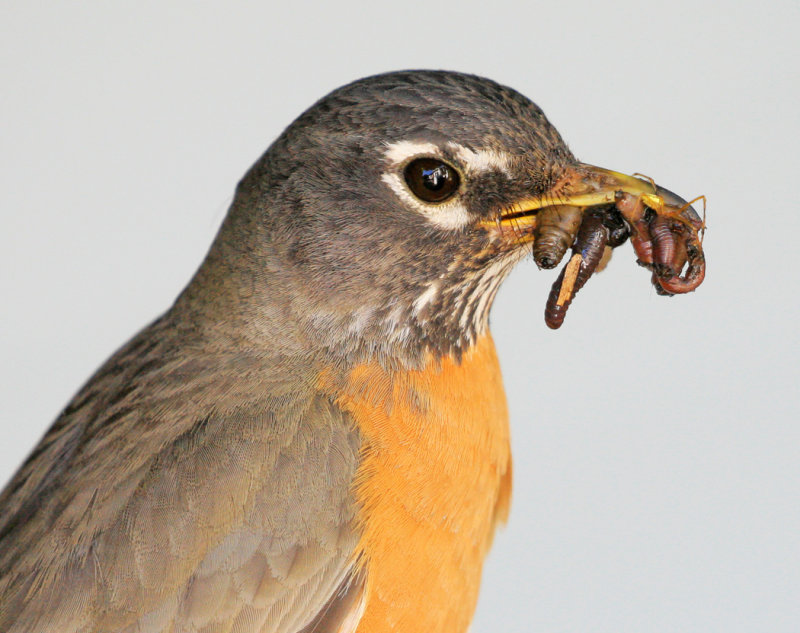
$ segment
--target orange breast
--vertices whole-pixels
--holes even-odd
[[[508,507],[511,468],[507,409],[499,366],[491,337],[487,333],[457,362],[453,359],[433,360],[421,371],[390,372],[375,365],[361,366],[352,372],[344,389],[337,396],[338,404],[353,415],[365,439],[362,462],[357,473],[355,493],[360,505],[361,538],[357,552],[367,572],[367,594],[365,611],[356,632],[377,633],[385,631],[458,632],[467,630],[476,604],[483,560],[489,547],[497,520],[505,520]]]

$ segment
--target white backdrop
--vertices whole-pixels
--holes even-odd
[[[685,197],[708,195],[707,280],[697,293],[668,300],[656,295],[628,245],[618,250],[610,268],[583,289],[560,332],[550,332],[541,315],[554,272],[539,272],[530,261],[520,266],[501,290],[491,317],[509,394],[515,457],[515,493],[510,525],[498,537],[486,571],[474,632],[794,632],[800,630],[800,447],[798,394],[797,169],[800,4],[796,3],[639,2],[509,3],[407,2],[388,4],[217,3],[166,2],[58,3],[2,2],[0,15],[0,479],[5,482],[87,376],[130,335],[167,308],[204,256],[240,175],[298,113],[330,90],[361,76],[399,68],[445,68],[481,74],[515,87],[541,105],[581,160],[619,170],[644,172]]]

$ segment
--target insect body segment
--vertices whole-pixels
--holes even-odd
[[[582,221],[583,211],[579,206],[552,206],[541,210],[538,215],[534,236],[533,257],[538,267],[548,269],[557,266],[572,243]]]

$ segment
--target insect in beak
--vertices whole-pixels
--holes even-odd
[[[705,261],[702,245],[705,222],[692,207],[692,203],[702,200],[705,214],[705,197],[701,196],[688,202],[646,177],[638,177],[582,163],[570,168],[547,193],[517,201],[499,214],[499,226],[510,225],[517,233],[522,226],[533,245],[534,260],[540,268],[555,268],[571,246],[572,254],[553,286],[545,311],[545,322],[553,329],[560,328],[573,297],[592,275],[608,260],[610,250],[630,239],[640,264],[652,272],[652,282],[659,294],[668,295],[690,292],[701,284],[705,275]]]

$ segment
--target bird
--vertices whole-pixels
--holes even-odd
[[[0,495],[0,630],[10,633],[94,633],[107,632],[300,633],[463,632],[469,629],[478,596],[483,563],[496,531],[508,516],[512,476],[508,413],[499,362],[489,328],[489,314],[496,292],[515,264],[531,254],[536,210],[624,187],[614,173],[580,163],[539,107],[521,93],[487,79],[455,71],[395,71],[358,80],[329,93],[293,121],[241,179],[229,210],[204,261],[171,307],[109,358],[70,401]]]

